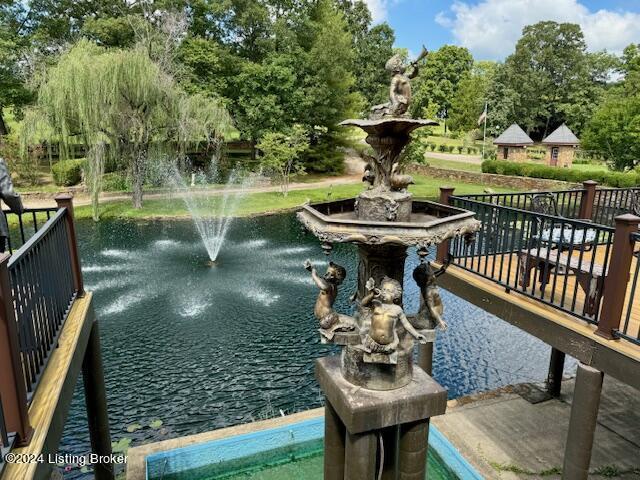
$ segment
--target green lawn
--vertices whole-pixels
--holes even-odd
[[[481,165],[476,163],[466,162],[462,162],[429,157],[429,152],[427,152],[426,160],[430,166],[438,168],[448,169],[453,170],[457,170],[481,173]]]
[[[291,209],[298,207],[306,202],[316,202],[353,197],[363,190],[362,184],[353,184],[291,191],[286,197],[277,192],[257,193],[249,194],[239,201],[236,215],[241,216]],[[162,199],[150,199],[145,201],[143,209],[137,210],[131,207],[131,200],[106,202],[101,205],[101,218],[143,218],[176,217],[189,216],[188,212],[183,203],[177,198],[172,200]],[[434,179],[418,175],[414,175],[415,184],[410,189],[415,198],[437,198],[439,194],[439,187],[446,183],[456,188],[456,194],[481,193],[486,186],[456,182],[446,182],[440,179]],[[91,206],[78,206],[75,210],[77,218],[91,218]],[[219,197],[212,196],[203,202],[203,214],[211,212]],[[497,192],[512,191],[508,189],[493,188]]]

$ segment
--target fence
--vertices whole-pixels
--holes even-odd
[[[536,195],[544,193],[552,195],[557,209],[556,214],[568,218],[579,218],[581,205],[583,198],[584,190],[566,190],[562,191],[544,192],[485,194],[467,195],[459,197],[467,199],[490,204],[522,210],[533,210],[533,204]]]
[[[452,263],[458,266],[543,303],[592,323],[598,323],[601,301],[612,248],[614,229],[580,220],[539,213],[503,205],[512,201],[519,206],[526,206],[527,196],[517,196],[498,199],[499,204],[480,201],[475,197],[450,197],[450,201],[454,206],[475,212],[482,225],[473,242],[457,239],[451,241],[449,251]],[[574,208],[576,195],[571,194],[566,197],[565,208]]]
[[[11,255],[5,253],[0,256],[0,368],[0,436],[3,452],[12,446],[14,437],[18,445],[26,445],[30,440],[32,431],[29,423],[28,408],[51,354],[56,347],[59,335],[76,297],[84,294],[73,219],[73,208],[70,197],[60,195],[57,208],[27,210],[21,214],[9,214],[10,236],[9,242]]]
[[[615,189],[611,188],[597,189],[594,196],[593,209],[591,219],[596,223],[607,225],[613,225],[615,217],[627,213],[632,212],[636,214],[640,214],[640,198],[637,196],[640,195],[640,188]]]

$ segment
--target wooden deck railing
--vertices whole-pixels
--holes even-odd
[[[28,408],[49,359],[57,344],[58,338],[75,299],[84,294],[73,219],[73,208],[70,196],[61,196],[56,199],[58,204],[57,208],[27,210],[18,216],[17,222],[10,220],[10,242],[12,255],[0,254],[0,407],[0,436],[3,452],[15,443],[20,446],[28,444],[32,435],[28,414]]]
[[[441,201],[475,212],[482,225],[473,242],[457,239],[439,249],[438,257],[442,262],[447,255],[449,262],[532,299],[597,326],[596,334],[610,339],[621,338],[640,345],[640,299],[636,299],[640,270],[638,255],[640,249],[639,218],[629,213],[614,218],[615,228],[593,222],[591,218],[599,218],[604,198],[619,198],[630,193],[603,194],[599,197],[594,182],[585,182],[585,189],[573,191],[454,196],[450,189],[442,189]],[[539,213],[531,210],[536,206],[531,201],[541,195],[556,199],[558,214]]]

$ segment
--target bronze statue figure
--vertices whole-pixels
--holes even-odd
[[[330,261],[325,273],[321,278],[309,259],[304,262],[304,267],[309,271],[314,282],[320,290],[314,308],[314,315],[319,320],[321,334],[329,340],[332,340],[336,332],[354,331],[356,327],[356,323],[354,318],[347,315],[340,314],[334,310],[333,306],[338,293],[338,288],[343,282],[346,277],[346,269],[340,265]]]
[[[408,110],[411,100],[411,89],[410,80],[416,77],[419,73],[418,62],[424,58],[428,53],[424,45],[422,51],[418,58],[409,64],[410,72],[406,73],[407,67],[404,63],[402,56],[398,54],[392,56],[385,65],[385,69],[392,73],[389,102],[372,107],[370,118],[375,119],[386,117],[409,117]]]
[[[393,165],[391,170],[390,185],[392,191],[397,191],[406,192],[408,185],[414,184],[412,176],[405,174],[401,174],[397,172],[399,164],[397,161]]]
[[[438,289],[436,282],[436,278],[443,270],[434,271],[429,262],[424,262],[417,266],[413,272],[413,277],[420,290],[421,297],[420,308],[417,315],[412,318],[412,324],[416,329],[421,330],[427,329],[432,330],[436,328],[443,330],[447,330],[447,324],[442,318],[444,307]]]
[[[395,352],[399,343],[397,328],[398,321],[409,334],[422,343],[426,343],[427,339],[411,325],[402,308],[397,303],[402,299],[402,288],[399,282],[388,277],[384,277],[381,281],[379,289],[375,287],[375,282],[372,277],[367,281],[366,286],[368,293],[360,302],[363,307],[371,306],[371,326],[363,341],[364,350],[368,353],[376,353],[391,354]]]

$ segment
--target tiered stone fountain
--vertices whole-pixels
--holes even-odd
[[[430,120],[409,118],[407,112],[411,94],[409,79],[417,74],[416,62],[410,75],[405,75],[405,68],[400,58],[394,57],[386,64],[393,74],[390,103],[375,107],[369,120],[345,120],[342,125],[359,127],[368,134],[366,140],[375,153],[366,169],[365,178],[370,185],[357,198],[305,206],[297,215],[301,223],[321,241],[322,247],[330,256],[332,243],[348,242],[358,244],[359,260],[356,291],[352,297],[357,306],[354,316],[337,313],[332,307],[347,271],[331,261],[325,274],[321,277],[308,261],[305,265],[320,290],[315,309],[322,341],[342,345],[341,355],[321,358],[316,363],[316,376],[326,398],[324,480],[425,479],[429,417],[445,413],[447,392],[413,361],[415,340],[423,344],[434,341],[437,327],[447,327],[442,318],[442,306],[435,282],[436,275],[426,258],[427,248],[457,236],[470,236],[480,227],[472,212],[428,201],[414,201],[407,187],[411,182],[410,176],[398,173],[401,153],[411,140],[410,133],[420,127],[438,124]],[[402,287],[408,246],[417,246],[420,264],[413,273],[422,295],[420,312],[406,316],[402,307]]]

